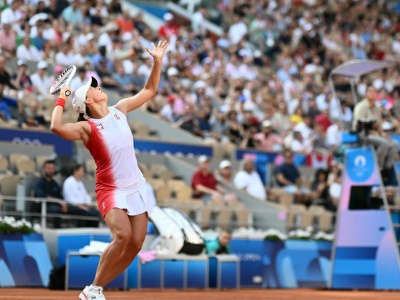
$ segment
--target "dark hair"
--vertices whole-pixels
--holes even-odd
[[[54,164],[55,166],[55,161],[53,160],[47,160],[43,162],[42,168],[43,168],[47,165],[50,164]]]
[[[87,121],[87,118],[86,120],[83,113],[79,113],[79,115],[77,121],[78,122],[83,121]],[[86,105],[86,115],[90,117],[91,117],[91,114],[89,109]]]
[[[81,164],[76,164],[72,166],[71,171],[71,175],[72,175],[78,170],[81,168],[83,168],[83,165]]]

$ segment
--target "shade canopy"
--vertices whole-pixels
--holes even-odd
[[[371,60],[353,60],[342,64],[337,67],[331,71],[331,76],[341,76],[351,78],[357,78],[363,75],[382,69],[390,67],[391,63],[387,61]]]

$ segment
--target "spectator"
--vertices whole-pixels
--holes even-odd
[[[238,14],[234,14],[233,17],[233,24],[230,26],[228,34],[231,44],[236,45],[240,43],[244,38],[247,34],[248,30],[246,25],[241,18],[242,17]]]
[[[212,240],[206,240],[206,253],[209,255],[220,255],[225,254],[225,255],[233,253],[232,252],[229,244],[231,239],[231,233],[227,231],[223,230],[225,231],[220,232],[218,237]]]
[[[261,200],[266,200],[266,191],[264,185],[260,176],[255,169],[254,163],[253,159],[249,158],[245,158],[241,164],[241,169],[236,175],[234,179],[234,184],[237,188],[245,191],[252,196]]]
[[[304,140],[303,136],[300,132],[296,131],[294,132],[293,133],[293,138],[290,144],[290,148],[292,152],[300,154],[308,154],[312,152],[312,146],[308,145],[307,144]]]
[[[203,5],[199,5],[195,13],[193,14],[192,18],[192,22],[191,24],[193,32],[195,33],[197,37],[201,38],[205,37],[207,33],[207,29],[205,23],[206,19],[205,18],[207,12],[207,8]]]
[[[0,83],[0,119],[6,122],[12,119],[12,115],[11,108],[17,108],[18,106],[18,101],[15,99],[10,98],[3,95],[4,88],[4,84]]]
[[[19,32],[21,31],[20,22],[23,18],[23,15],[20,9],[23,4],[23,1],[19,0],[12,0],[11,5],[7,8],[2,11],[1,16],[1,24],[10,24],[12,27],[14,31]]]
[[[87,81],[86,75],[86,71],[84,67],[81,67],[77,69],[77,75],[79,76],[74,76],[69,85],[70,86],[72,91],[74,92],[75,91],[80,87],[84,85]]]
[[[158,33],[159,37],[166,40],[170,40],[173,36],[177,36],[178,34],[178,26],[176,26],[173,22],[174,17],[172,13],[168,12],[164,14],[163,19],[165,23],[159,28]]]
[[[161,117],[167,121],[171,122],[175,122],[176,118],[173,107],[176,97],[173,95],[169,95],[167,98],[167,104],[165,104],[161,110],[160,115],[161,113]]]
[[[198,159],[199,167],[197,171],[193,174],[192,181],[193,196],[194,198],[203,200],[205,202],[213,200],[219,203],[233,204],[233,203],[237,202],[237,197],[233,194],[230,193],[224,188],[220,185],[214,176],[210,171],[210,158],[202,154]]]
[[[337,206],[339,203],[341,195],[342,189],[342,171],[338,171],[332,183],[329,188],[329,191],[330,201],[326,202],[324,205],[325,208],[330,211],[335,212],[337,211]]]
[[[50,88],[54,81],[54,79],[47,75],[47,71],[48,65],[46,61],[40,61],[37,65],[37,69],[36,73],[32,74],[30,77],[33,87],[33,91],[37,93],[40,97],[38,99],[42,98],[47,98],[50,96],[49,93]]]
[[[283,141],[281,137],[277,134],[273,133],[272,124],[269,120],[264,120],[262,123],[262,132],[255,135],[255,140],[257,141],[256,146],[257,149],[265,151],[278,151],[282,149],[282,145]]]
[[[15,55],[16,47],[16,35],[14,30],[12,30],[11,25],[10,23],[2,23],[2,28],[0,31],[0,46],[1,52],[4,56],[9,57],[11,57]]]
[[[321,202],[325,205],[327,201],[328,203],[329,197],[328,173],[327,170],[322,169],[318,169],[315,173],[313,182],[312,182],[310,187],[314,194],[313,197],[316,200],[322,201]]]
[[[63,214],[81,216],[87,216],[89,215],[86,210],[84,210],[74,205],[67,203],[63,198],[62,191],[60,185],[52,178],[55,174],[55,161],[47,161],[43,163],[42,173],[42,177],[35,182],[34,189],[34,196],[40,198],[44,198],[50,201],[46,203],[48,214]],[[52,223],[54,228],[61,228],[61,219],[58,217],[54,217]],[[86,220],[78,220],[78,227],[82,227],[85,226]],[[33,208],[36,212],[40,212],[40,205]]]
[[[62,18],[63,16],[64,21],[74,26],[79,26],[83,21],[83,16],[79,6],[81,4],[79,0],[74,0],[71,4],[71,5],[65,8],[62,13]]]
[[[217,180],[221,183],[232,184],[233,182],[232,165],[230,161],[228,160],[224,160],[220,162],[216,176]]]
[[[22,45],[18,46],[16,51],[16,55],[18,59],[21,59],[27,61],[31,61],[36,62],[42,59],[42,53],[33,45],[31,45],[31,40],[29,36],[24,36]]]
[[[45,130],[46,128],[36,120],[36,114],[30,110],[28,110],[25,112],[25,116],[23,120],[21,125],[22,129],[39,130]]]
[[[97,208],[92,205],[92,201],[90,196],[88,193],[82,180],[85,174],[83,166],[79,164],[77,164],[72,167],[72,171],[70,176],[64,181],[63,186],[63,195],[66,202],[79,208],[86,211],[88,216],[96,217],[101,218],[100,214]],[[88,220],[85,223],[85,227],[98,227],[100,221]]]
[[[230,110],[227,115],[227,119],[225,124],[226,128],[225,130],[225,134],[233,144],[240,145],[242,141],[244,135],[244,131],[242,125],[238,122],[237,117],[237,112],[233,110]]]
[[[118,87],[121,92],[133,93],[137,93],[139,91],[139,87],[135,86],[132,81],[131,76],[125,73],[125,68],[121,65],[117,67],[117,72],[112,74],[112,78],[115,82],[116,83],[115,87]]]
[[[65,68],[71,65],[72,62],[75,62],[75,54],[71,48],[71,45],[67,43],[64,43],[61,47],[61,51],[56,54],[55,59],[55,63]]]
[[[28,93],[32,92],[32,82],[28,73],[27,72],[27,67],[26,62],[22,60],[18,60],[17,64],[18,68],[17,73],[12,76],[12,82],[19,90],[24,91]]]
[[[203,137],[204,135],[200,128],[198,120],[194,118],[191,106],[187,105],[186,104],[184,114],[173,126],[178,127],[191,133],[200,137]]]
[[[45,29],[43,25],[37,27],[37,32],[36,36],[32,38],[33,45],[40,51],[42,51],[44,50],[44,46],[48,41],[44,36],[44,29]]]
[[[294,157],[293,153],[289,151],[284,151],[284,162],[275,169],[275,176],[277,184],[285,190],[288,194],[293,194],[295,198],[295,202],[309,204],[312,198],[309,190],[303,186],[303,181],[300,173],[298,169],[293,162]]]
[[[334,152],[338,150],[342,143],[342,136],[343,132],[342,127],[340,120],[336,119],[334,119],[332,125],[329,126],[326,132],[326,137],[325,144],[327,148]]]
[[[356,105],[354,109],[353,130],[358,131],[361,140],[373,145],[377,153],[378,164],[385,177],[390,176],[391,170],[398,156],[398,144],[395,142],[387,138],[383,131],[382,126],[381,107],[376,107],[377,91],[373,86],[369,86],[366,93],[366,97]],[[365,133],[364,130],[359,130],[359,122],[365,120],[371,120],[375,121],[373,131]]]

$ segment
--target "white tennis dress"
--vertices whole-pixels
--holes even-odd
[[[127,209],[128,215],[137,215],[146,212],[151,213],[152,209],[152,204],[146,190],[146,181],[138,166],[134,148],[134,144],[132,134],[128,124],[126,116],[120,111],[114,107],[108,107],[110,113],[103,118],[99,119],[90,118],[88,121],[91,127],[91,133],[89,141],[86,145],[96,163],[96,196],[99,209],[103,217],[113,208]]]

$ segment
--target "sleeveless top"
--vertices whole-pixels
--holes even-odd
[[[130,189],[137,190],[143,187],[146,181],[142,173],[139,169],[134,149],[134,144],[132,134],[125,115],[120,111],[114,107],[108,107],[110,113],[103,118],[99,119],[90,118],[88,121],[91,127],[91,134],[89,140],[86,146],[96,163],[96,192],[113,192],[119,189]]]

